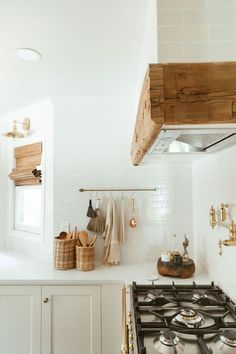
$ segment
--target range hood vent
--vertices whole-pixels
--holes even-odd
[[[236,128],[224,128],[222,127],[217,129],[210,128],[206,129],[175,129],[161,130],[161,131],[151,149],[149,150],[148,155],[152,154],[169,153],[209,153],[218,151],[230,146],[236,144]]]
[[[226,148],[236,143],[236,62],[217,62],[212,63],[192,63],[150,64],[145,77],[140,98],[131,152],[133,164],[138,165],[145,155],[165,153],[212,153]]]

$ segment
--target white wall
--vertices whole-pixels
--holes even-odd
[[[163,162],[144,165],[137,167],[132,166],[130,158],[130,147],[133,128],[133,123],[132,119],[134,115],[133,107],[118,100],[113,102],[105,98],[81,98],[54,99],[55,123],[55,139],[54,150],[55,154],[54,183],[54,214],[55,232],[59,232],[62,224],[66,222],[71,222],[73,226],[78,225],[79,229],[85,229],[88,222],[86,215],[88,205],[89,193],[79,193],[79,188],[147,188],[159,186],[160,190],[156,193],[136,193],[138,227],[132,230],[128,225],[128,221],[131,217],[131,209],[130,194],[125,194],[127,243],[123,248],[123,263],[131,262],[135,263],[150,259],[156,260],[161,251],[170,247],[170,236],[175,232],[181,245],[185,232],[192,241],[192,172],[191,163]],[[97,259],[101,260],[103,249],[103,242],[100,237],[97,246]],[[121,194],[113,193],[114,198],[121,199]],[[103,206],[106,206],[107,198],[111,195],[107,192]],[[190,252],[193,251],[191,243]]]
[[[157,0],[158,4],[158,44],[159,62],[213,61],[236,60],[236,0]]]
[[[1,123],[0,128],[2,133],[8,131],[12,128],[12,121],[15,119],[21,121],[26,117],[30,117],[33,134],[24,139],[15,141],[2,136],[0,137],[1,149],[1,177],[0,188],[1,196],[0,221],[1,219],[0,232],[1,247],[5,247],[9,249],[30,254],[34,258],[51,255],[53,231],[53,141],[53,108],[51,100],[47,98],[41,101],[11,113],[1,118]],[[43,141],[43,156],[44,160],[43,177],[44,180],[43,185],[45,196],[45,226],[43,240],[37,241],[37,237],[30,237],[29,233],[19,232],[15,232],[12,227],[13,203],[13,182],[7,177],[13,166],[13,152],[15,146],[20,144],[24,145],[38,141]]]
[[[137,108],[143,82],[144,77],[149,63],[157,63],[158,59],[158,46],[157,37],[158,33],[157,18],[157,0],[148,0],[147,10],[145,16],[145,29],[142,44],[142,50],[140,54],[140,58],[136,58],[139,60],[139,70],[137,78],[136,92],[135,97],[135,108]]]
[[[236,247],[227,247],[223,246],[223,254],[220,258],[218,254],[218,240],[221,239],[223,240],[229,237],[229,230],[217,226],[213,231],[209,224],[209,209],[212,205],[216,207],[222,203],[229,203],[231,206],[231,216],[236,221],[236,166],[235,162],[236,146],[197,161],[193,162],[193,195],[194,235],[194,240],[197,262],[207,269],[212,280],[218,281],[221,287],[236,301],[236,278],[234,273],[236,268]]]

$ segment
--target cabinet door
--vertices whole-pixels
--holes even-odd
[[[100,290],[100,286],[44,286],[42,289],[43,308],[42,313],[42,353],[45,354],[101,354],[101,315]]]
[[[0,286],[0,352],[6,354],[41,354],[41,287],[35,286]]]

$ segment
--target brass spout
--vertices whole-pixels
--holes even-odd
[[[218,244],[219,246],[219,252],[218,252],[220,256],[223,254],[222,247],[222,245],[227,246],[236,246],[236,223],[235,225],[233,219],[231,223],[228,227],[229,229],[229,239],[223,240],[225,241],[219,240]]]
[[[224,246],[236,246],[236,240],[227,240],[229,239],[225,240],[222,242]]]

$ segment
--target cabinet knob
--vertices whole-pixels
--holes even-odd
[[[46,297],[45,299],[44,297],[43,303],[48,303],[49,299]]]

